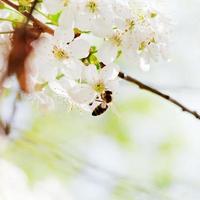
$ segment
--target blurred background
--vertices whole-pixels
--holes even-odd
[[[9,139],[1,138],[0,173],[0,200],[22,200],[26,199],[43,200],[151,200],[200,200],[200,121],[188,114],[181,111],[175,106],[156,96],[140,90],[133,85],[122,81],[120,90],[112,108],[103,116],[94,118],[76,109],[71,110],[65,103],[58,99],[58,106],[53,110],[46,112],[36,106],[30,107],[29,103],[25,102],[25,109],[19,115],[15,124],[20,124],[23,128],[21,135],[13,133]],[[199,64],[200,54],[200,0],[169,0],[168,5],[170,14],[174,22],[170,53],[171,62],[167,63],[163,61],[152,65],[150,72],[143,72],[137,67],[130,69],[125,68],[126,72],[176,98],[191,108],[200,112],[200,68]],[[7,113],[4,109],[1,105],[1,112]]]

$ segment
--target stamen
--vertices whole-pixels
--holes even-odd
[[[104,83],[100,82],[96,84],[93,86],[93,89],[98,93],[103,93],[105,91],[105,87]]]
[[[90,11],[88,12],[94,13],[98,11],[98,6],[96,1],[94,0],[89,0],[86,6],[86,8]]]
[[[61,61],[69,58],[69,55],[67,54],[68,53],[63,50],[63,49],[56,47],[58,46],[54,46],[52,52],[54,55],[56,59]]]

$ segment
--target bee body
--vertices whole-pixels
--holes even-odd
[[[98,116],[104,113],[104,111],[105,113],[108,108],[108,105],[107,104],[103,102],[104,103],[102,103],[95,108],[92,113],[92,116]]]
[[[98,116],[106,112],[109,106],[107,105],[112,102],[112,92],[108,90],[106,91],[105,92],[101,94],[101,98],[102,102],[93,110],[92,115],[93,116]]]
[[[108,90],[106,91],[102,94],[101,95],[102,100],[106,102],[107,103],[111,103],[112,101],[112,92]]]

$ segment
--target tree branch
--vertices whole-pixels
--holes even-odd
[[[193,115],[195,117],[200,120],[200,114],[199,114],[195,111],[193,111],[182,104],[175,99],[166,94],[165,94],[154,88],[149,86],[134,78],[124,74],[123,72],[120,72],[118,76],[122,79],[131,83],[136,84],[139,88],[147,91],[157,95],[165,99],[175,105],[179,107],[184,112],[186,112]]]
[[[138,86],[139,88],[147,91],[157,95],[166,100],[179,107],[184,112],[186,112],[192,115],[198,119],[200,120],[200,114],[199,114],[195,111],[192,110],[185,106],[181,103],[175,99],[165,94],[154,88],[149,86],[134,78],[130,76],[126,75],[122,72],[120,72],[118,76],[122,79],[129,82],[134,84]],[[31,15],[27,12],[24,12],[20,14],[22,14],[27,17],[33,22],[33,24],[39,28],[44,32],[48,33],[52,35],[54,34],[54,30],[37,19]],[[19,11],[19,7],[15,4],[13,3],[9,0],[0,0],[5,3],[14,9],[18,11]]]

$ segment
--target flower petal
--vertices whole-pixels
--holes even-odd
[[[104,81],[113,80],[117,78],[119,73],[119,66],[113,63],[112,64],[105,66],[102,70],[101,68],[100,75],[101,77]]]
[[[79,59],[87,57],[89,54],[90,46],[88,42],[82,39],[75,39],[69,46],[69,47],[71,51],[72,56]]]
[[[74,10],[68,7],[66,7],[63,11],[59,19],[59,27],[63,28],[64,29],[72,29],[72,28],[74,24]]]
[[[140,68],[144,71],[149,71],[150,70],[150,66],[148,57],[141,57],[140,60]]]
[[[57,28],[54,33],[54,39],[58,41],[60,43],[61,40],[62,42],[67,44],[67,43],[71,42],[74,38],[74,32],[72,28],[66,29],[68,30],[61,28]]]
[[[76,19],[76,27],[77,27],[81,30],[86,31],[91,30],[91,20],[88,15],[80,14],[78,16],[77,14],[75,21]]]
[[[49,88],[58,95],[62,97],[67,98],[68,96],[66,90],[57,82],[59,81],[54,81],[49,83]]]
[[[92,23],[93,27],[92,25],[92,31],[95,36],[102,37],[104,38],[105,37],[112,35],[113,31],[112,26],[112,24],[108,23],[108,22],[101,18],[97,18],[93,20]]]
[[[68,79],[77,81],[78,80],[82,78],[82,74],[84,66],[82,62],[78,60],[71,60],[69,61],[68,61],[62,71],[63,71],[63,72]]]
[[[119,81],[117,78],[116,80],[112,80],[108,82],[107,81],[106,88],[108,90],[113,92],[111,93],[116,93],[117,92],[117,88],[119,88]]]
[[[75,103],[82,104],[88,104],[94,101],[95,95],[96,95],[95,93],[89,85],[85,84],[81,84],[77,85],[68,90],[68,93],[71,98]]]
[[[95,65],[89,65],[89,66],[85,68],[84,73],[84,75],[83,75],[87,82],[88,83],[91,85],[92,85],[97,82],[98,82],[98,81],[100,78],[98,70],[97,70]]]
[[[100,60],[101,61],[105,64],[109,64],[113,62],[116,58],[118,50],[117,48],[110,43],[109,42],[105,42],[101,47],[98,52],[98,56]]]

